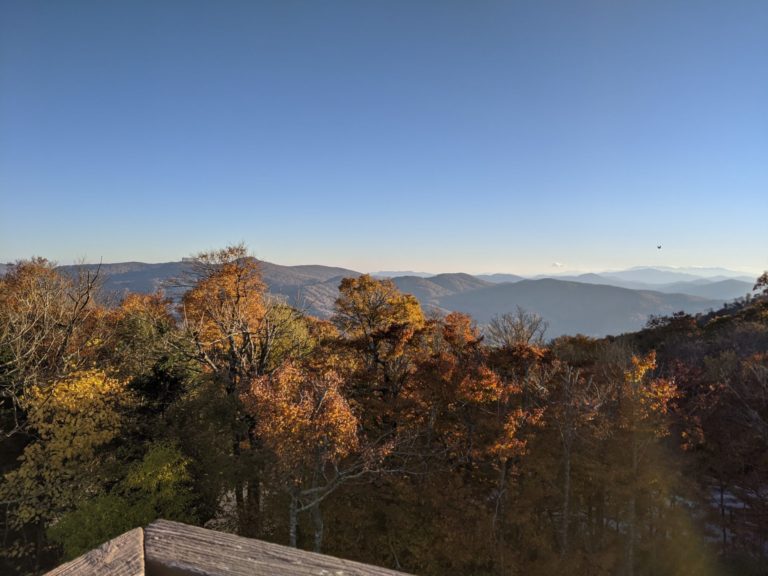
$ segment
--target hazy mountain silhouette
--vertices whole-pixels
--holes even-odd
[[[641,282],[647,284],[667,284],[677,282],[693,281],[707,278],[716,275],[711,273],[717,271],[719,273],[720,279],[737,274],[728,274],[730,271],[723,269],[711,269],[701,268],[702,272],[697,274],[692,272],[690,268],[683,269],[663,267],[637,267],[625,270],[606,272],[600,274],[601,276],[613,278],[625,281],[630,281]]]
[[[746,296],[748,293],[752,293],[754,285],[754,281],[748,282],[736,279],[726,279],[708,283],[702,283],[698,281],[674,283],[661,285],[654,288],[658,291],[668,293],[676,293],[693,295],[718,300],[727,301]]]
[[[397,277],[392,280],[402,292],[414,295],[427,311],[436,310],[442,312],[451,312],[441,306],[440,299],[447,296],[468,292],[495,285],[492,283],[464,273],[439,274],[428,278],[423,278],[412,276]]]
[[[510,273],[477,276],[461,273],[440,274],[427,277],[408,275],[391,278],[400,290],[414,295],[428,311],[435,310],[446,313],[454,310],[469,313],[482,325],[495,315],[514,310],[518,306],[541,315],[549,322],[548,337],[578,333],[598,336],[636,330],[645,324],[649,315],[667,314],[682,310],[693,313],[719,308],[722,303],[746,295],[754,283],[731,277],[704,278],[676,270],[640,268],[635,270],[528,280]],[[341,278],[359,276],[359,272],[343,268],[318,265],[285,266],[261,261],[263,279],[272,294],[321,318],[331,317]],[[125,262],[101,265],[105,291],[117,299],[128,291],[150,293],[166,287],[168,279],[180,277],[189,266],[187,262],[155,263]],[[62,266],[62,271],[75,275],[78,266]],[[659,281],[650,284],[640,278]],[[0,265],[0,273],[4,273],[5,265]],[[660,282],[675,277],[674,282]],[[503,277],[514,281],[500,281]]]
[[[495,315],[514,310],[517,305],[542,316],[549,324],[547,336],[552,337],[564,334],[582,333],[593,336],[621,333],[639,329],[646,324],[649,315],[669,314],[681,310],[693,313],[719,307],[719,301],[681,294],[666,294],[659,292],[634,290],[605,285],[590,284],[551,279],[539,279],[497,285],[466,293],[453,295],[438,299],[441,307],[470,314],[480,323],[486,323]]]
[[[435,275],[433,273],[412,271],[380,271],[372,273],[371,272],[371,276],[379,278],[390,278],[406,276],[414,276],[424,278],[430,277]]]
[[[512,282],[516,282],[525,279],[523,276],[513,274],[501,273],[496,273],[494,274],[484,274],[476,275],[477,278],[495,283]]]
[[[570,281],[591,284],[599,284],[620,287],[635,290],[649,290],[672,294],[686,294],[725,302],[742,297],[751,292],[754,282],[735,278],[723,278],[722,276],[713,278],[698,278],[693,280],[659,284],[655,284],[644,282],[623,280],[614,276],[603,275],[592,273],[575,276],[562,276],[554,277],[555,280]]]

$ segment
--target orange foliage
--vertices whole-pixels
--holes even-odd
[[[293,365],[286,365],[269,376],[262,376],[254,379],[249,392],[241,396],[247,411],[256,418],[254,434],[263,444],[275,454],[282,474],[290,478],[292,482],[299,482],[303,474],[319,465],[322,469],[327,464],[338,464],[359,447],[358,421],[341,391],[342,381],[334,371],[310,372]]]
[[[215,267],[190,290],[186,292],[182,300],[182,314],[194,329],[198,339],[215,347],[226,346],[229,339],[233,339],[239,346],[243,344],[244,335],[256,327],[264,314],[264,306],[263,295],[265,286],[261,279],[258,263],[254,260],[243,257],[229,261],[223,261]]]

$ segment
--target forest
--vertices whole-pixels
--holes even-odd
[[[546,322],[526,310],[502,311],[484,327],[465,314],[426,314],[414,297],[400,292],[392,282],[365,275],[342,280],[331,320],[319,320],[269,294],[245,245],[236,245],[188,258],[186,272],[155,295],[125,293],[117,300],[100,291],[101,275],[91,268],[65,274],[44,258],[17,261],[0,278],[0,522],[1,574],[39,574],[126,531],[161,517],[423,575],[756,575],[768,572],[768,274],[757,279],[757,295],[706,314],[653,317],[640,332],[598,339],[577,335],[546,339]]]

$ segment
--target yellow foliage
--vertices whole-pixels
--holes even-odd
[[[633,355],[631,359],[631,368],[625,372],[625,377],[627,382],[632,382],[636,383],[641,381],[649,371],[654,369],[656,365],[655,352],[651,351],[646,357],[640,357]]]
[[[391,280],[377,280],[366,274],[356,278],[344,278],[339,286],[340,296],[336,301],[336,314],[335,319],[340,328],[350,336],[371,338],[379,334],[383,334],[395,326],[407,326],[414,330],[421,328],[425,325],[425,319],[417,299],[413,295],[402,294]]]
[[[658,378],[648,380],[647,376],[656,366],[655,352],[651,352],[644,357],[632,356],[632,367],[625,372],[625,381],[628,385],[627,392],[632,403],[632,414],[629,421],[625,422],[625,426],[635,426],[642,422],[647,422],[645,427],[658,436],[668,435],[668,429],[663,421],[655,422],[654,420],[667,415],[674,400],[680,395],[675,383],[671,380]]]
[[[97,486],[98,448],[110,442],[119,434],[122,423],[121,411],[132,400],[123,382],[109,377],[100,370],[78,371],[49,386],[34,386],[25,397],[25,406],[29,415],[29,423],[38,439],[26,447],[19,467],[5,476],[0,492],[4,499],[19,500],[19,505],[15,521],[18,525],[55,516],[57,511],[69,509],[81,498],[93,492]]]

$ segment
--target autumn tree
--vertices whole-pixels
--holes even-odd
[[[344,542],[353,542],[362,559],[424,574],[465,573],[487,568],[492,558],[488,517],[487,463],[504,428],[496,413],[500,390],[497,376],[488,368],[480,334],[470,318],[461,314],[452,314],[444,319],[429,320],[406,349],[406,357],[411,366],[396,399],[386,401],[395,407],[388,412],[397,425],[392,450],[381,471],[371,479],[371,485],[353,485],[334,496],[328,511],[334,530],[328,541],[331,552],[339,551]],[[381,407],[374,403],[361,403],[364,412],[380,413]],[[387,429],[370,427],[385,434]]]
[[[500,540],[496,539],[499,489],[505,491],[513,481],[513,473],[526,451],[527,440],[523,432],[528,424],[527,416],[510,396],[518,393],[511,386],[507,389],[489,362],[489,352],[478,329],[468,315],[453,313],[442,319],[429,321],[421,336],[423,342],[414,355],[414,369],[400,393],[399,423],[410,435],[408,443],[397,445],[396,452],[407,452],[398,462],[406,464],[399,473],[385,475],[375,484],[382,501],[377,508],[355,509],[355,499],[351,496],[344,500],[347,513],[354,515],[357,524],[371,523],[371,539],[355,544],[368,552],[370,560],[394,562],[394,566],[424,574],[453,573],[483,573],[500,568],[497,554]],[[502,462],[506,462],[507,476],[501,481]],[[346,538],[355,538],[347,532]]]
[[[501,570],[508,569],[511,562],[521,562],[519,555],[510,552],[510,548],[525,546],[535,554],[541,554],[543,549],[548,549],[548,539],[544,537],[540,519],[533,514],[534,506],[530,505],[524,514],[516,503],[525,499],[531,502],[548,499],[556,495],[541,496],[537,491],[540,486],[535,480],[545,460],[541,457],[547,451],[535,446],[547,407],[546,403],[552,379],[556,377],[558,369],[550,351],[542,344],[543,325],[540,318],[518,309],[517,316],[507,316],[505,323],[496,325],[499,330],[489,350],[489,365],[498,376],[503,390],[499,407],[499,416],[505,423],[506,436],[510,438],[498,453],[495,465],[497,470],[493,495],[496,508],[494,518],[497,562]],[[526,483],[520,480],[521,471],[531,466]]]
[[[654,352],[641,356],[631,354],[626,358],[627,351],[619,347],[613,347],[605,358],[607,371],[605,383],[606,423],[611,427],[604,431],[607,436],[610,473],[606,473],[609,491],[614,497],[617,514],[625,527],[624,540],[623,569],[626,574],[634,574],[638,566],[638,553],[641,535],[646,533],[641,528],[642,518],[663,517],[668,511],[668,499],[674,492],[675,474],[659,441],[670,433],[670,410],[678,394],[675,383],[669,379],[653,377],[656,360]]]
[[[557,430],[562,447],[562,502],[560,537],[561,556],[569,553],[569,536],[571,528],[573,465],[575,446],[582,430],[598,409],[600,400],[596,396],[592,382],[589,378],[585,378],[579,369],[566,365],[561,368],[548,400],[548,418]]]
[[[76,277],[62,275],[51,262],[42,258],[35,258],[10,265],[5,275],[0,278],[0,398],[4,414],[0,429],[6,436],[18,431],[25,425],[24,396],[32,385],[43,383],[51,383],[66,376],[68,372],[83,366],[98,335],[94,324],[100,312],[94,301],[98,289],[99,271],[83,268]]]
[[[200,364],[221,379],[228,395],[234,395],[243,381],[258,374],[259,352],[255,335],[264,318],[265,308],[265,286],[261,278],[258,262],[249,256],[244,245],[236,245],[221,250],[197,254],[190,262],[188,274],[178,283],[189,282],[190,289],[183,296],[179,310],[182,320],[182,330],[193,346],[193,353]]]
[[[258,532],[257,510],[261,491],[258,455],[252,444],[253,415],[244,410],[240,398],[253,380],[279,368],[283,361],[300,356],[307,351],[308,332],[301,313],[268,296],[261,275],[258,261],[249,256],[244,245],[235,245],[221,250],[199,254],[192,259],[186,276],[176,282],[190,287],[183,297],[179,309],[181,324],[179,348],[198,364],[204,377],[218,385],[230,411],[231,431],[230,449],[233,460],[233,479],[239,531],[252,533]]]
[[[452,312],[437,327],[439,331],[431,355],[419,359],[417,372],[409,388],[409,395],[420,404],[415,410],[416,416],[421,419],[428,445],[437,442],[440,449],[454,465],[471,467],[473,461],[482,456],[482,450],[488,448],[488,438],[475,437],[482,434],[481,422],[486,419],[485,426],[496,424],[496,405],[502,396],[502,385],[497,375],[488,365],[486,353],[481,345],[482,337],[469,316]],[[490,421],[485,416],[491,416]]]
[[[307,334],[302,313],[266,295],[266,285],[262,282],[259,262],[249,255],[243,244],[216,251],[201,253],[192,258],[186,275],[174,284],[190,287],[182,299],[179,311],[182,321],[181,327],[187,342],[191,343],[193,356],[204,368],[221,380],[228,395],[235,395],[241,385],[280,366],[282,359],[300,355],[307,350]]]
[[[255,334],[264,317],[265,307],[265,286],[261,279],[258,262],[251,258],[242,244],[210,252],[200,253],[192,259],[186,276],[179,283],[187,282],[189,288],[182,298],[180,306],[182,346],[198,364],[207,378],[218,387],[226,402],[230,430],[229,450],[233,459],[232,486],[235,495],[238,530],[246,530],[248,502],[259,491],[249,490],[248,482],[257,483],[258,479],[249,476],[247,471],[254,463],[242,460],[242,451],[247,448],[250,422],[239,401],[238,395],[247,382],[258,374],[258,352]]]
[[[370,380],[370,392],[386,399],[396,399],[405,382],[411,365],[408,351],[417,333],[425,325],[425,319],[418,301],[411,295],[402,294],[391,280],[377,280],[368,275],[363,275],[356,278],[343,278],[339,288],[340,295],[336,301],[333,321],[363,361],[366,374]]]
[[[140,378],[146,376],[156,369],[158,364],[173,354],[173,350],[168,341],[174,337],[176,328],[176,321],[173,315],[172,301],[159,291],[153,294],[127,293],[118,305],[110,310],[105,316],[106,331],[100,360],[110,365],[125,378]]]
[[[21,539],[5,551],[18,558],[33,555],[38,565],[45,551],[43,536],[46,528],[62,514],[74,509],[82,502],[103,492],[105,484],[109,479],[104,463],[111,458],[103,449],[116,439],[122,430],[125,412],[133,400],[124,382],[110,377],[101,370],[75,371],[63,378],[50,383],[36,384],[27,389],[22,406],[28,418],[28,427],[36,439],[25,447],[18,467],[5,475],[0,486],[0,500],[12,504],[11,528],[18,529]],[[33,529],[34,538],[25,541],[27,529]]]
[[[386,454],[387,445],[368,442],[361,433],[360,423],[344,393],[344,382],[336,371],[317,364],[313,365],[284,365],[269,375],[256,378],[244,398],[247,408],[254,414],[256,423],[254,434],[264,447],[270,450],[274,458],[273,474],[278,484],[289,496],[289,544],[296,547],[299,513],[311,512],[314,530],[314,549],[320,552],[324,534],[324,525],[320,505],[331,494],[346,482],[363,476],[379,464]]]

